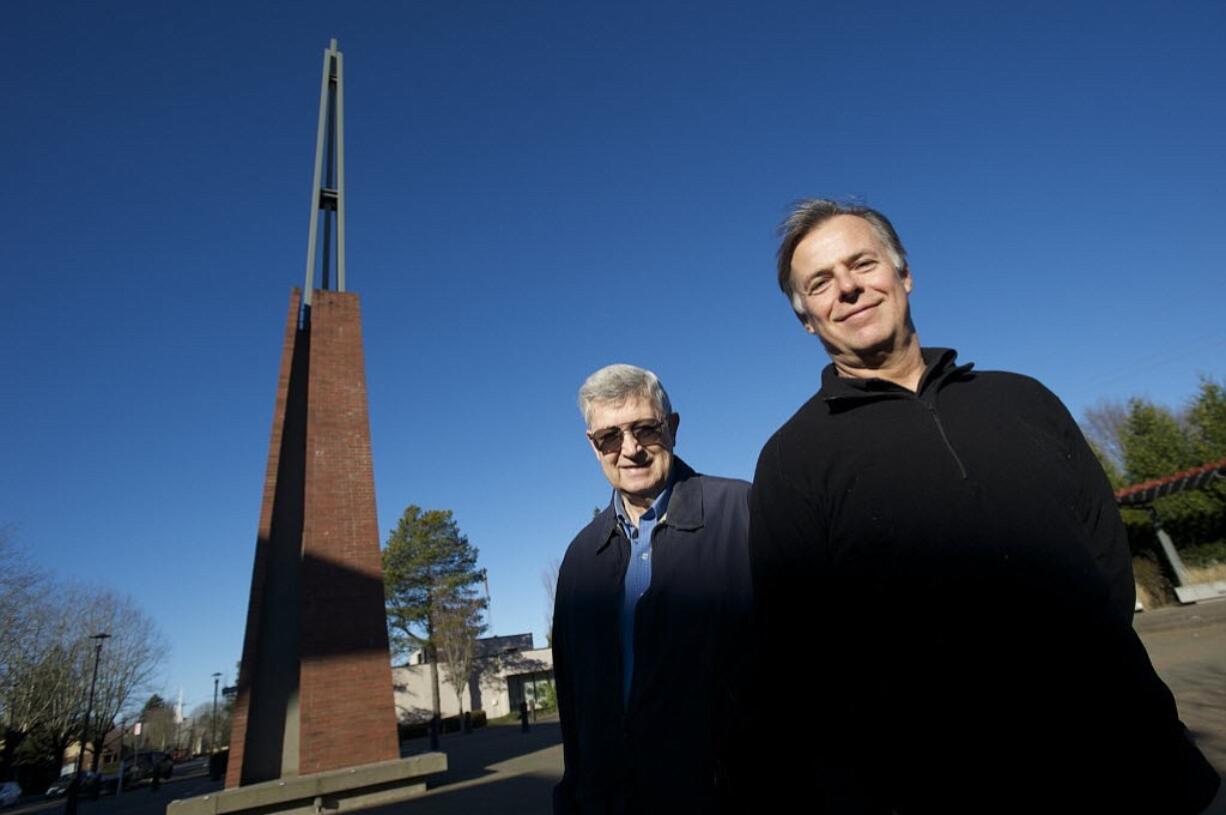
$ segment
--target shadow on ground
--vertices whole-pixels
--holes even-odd
[[[448,772],[430,779],[431,789],[444,785],[477,779],[503,771],[535,772],[556,782],[560,777],[562,769],[560,754],[561,735],[559,723],[555,720],[535,723],[529,733],[523,733],[519,726],[489,726],[467,734],[446,734],[440,740],[440,750],[448,755]],[[427,738],[420,738],[402,744],[401,753],[406,756],[430,751]],[[556,748],[557,756],[545,755],[533,756],[550,748]],[[517,766],[502,766],[512,762]]]

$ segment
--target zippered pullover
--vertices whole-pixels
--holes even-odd
[[[764,658],[805,645],[816,661],[809,686],[818,702],[805,740],[782,732],[771,737],[782,772],[811,779],[815,766],[830,812],[1060,812],[1069,801],[1100,811],[1196,812],[1211,799],[1217,776],[1187,739],[1171,698],[1131,627],[1135,592],[1125,532],[1107,480],[1072,418],[1054,395],[1030,377],[957,366],[952,349],[924,349],[926,369],[916,393],[886,381],[841,379],[830,365],[823,372],[822,389],[771,438],[761,453],[751,496],[751,555],[758,641]]]

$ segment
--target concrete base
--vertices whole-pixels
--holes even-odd
[[[445,753],[426,753],[405,758],[243,786],[189,799],[172,801],[167,808],[167,815],[226,815],[231,812],[249,815],[329,815],[399,802],[426,790],[426,776],[447,771],[447,758]]]
[[[1209,583],[1202,583],[1189,586],[1181,586],[1174,588],[1180,602],[1186,604],[1210,600],[1226,598],[1226,581],[1216,581]]]

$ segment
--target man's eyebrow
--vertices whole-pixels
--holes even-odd
[[[877,252],[873,249],[863,249],[855,252],[844,258],[839,261],[843,265],[850,266],[854,265],[860,260],[866,256],[877,257]],[[813,270],[806,275],[805,279],[812,279],[824,275],[828,275],[832,273],[833,265],[828,265]]]

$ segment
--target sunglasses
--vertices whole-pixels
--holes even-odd
[[[626,431],[632,434],[639,445],[645,447],[661,443],[664,437],[666,422],[639,422],[624,428],[620,427],[611,427],[587,434],[596,449],[603,454],[620,453]]]

